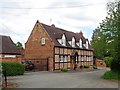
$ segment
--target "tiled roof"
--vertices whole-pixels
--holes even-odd
[[[73,36],[74,37],[77,43],[78,41],[79,43],[80,38],[81,39],[83,44],[87,44],[86,43],[86,41],[89,41],[83,36],[84,35],[80,33],[76,33],[69,31],[56,27],[54,26],[56,25],[50,25],[52,26],[48,25],[41,23],[41,24],[46,31],[49,35],[50,37],[54,42],[55,46],[69,47],[73,47],[68,43],[68,41],[72,41]],[[67,43],[66,41],[66,46],[62,46],[58,41],[57,39],[61,39],[63,35],[64,34],[66,38]],[[78,47],[76,43],[75,48],[80,48],[79,45]],[[90,45],[89,43],[89,49],[92,49]],[[84,45],[83,45],[82,49],[85,49]],[[40,23],[38,20],[37,23]]]
[[[0,54],[18,54],[19,56],[20,52],[19,50],[18,50],[13,42],[9,36],[6,36],[0,35]]]

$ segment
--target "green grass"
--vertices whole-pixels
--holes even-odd
[[[102,77],[103,78],[107,80],[120,80],[120,72],[112,71],[107,71],[107,73],[106,71]]]

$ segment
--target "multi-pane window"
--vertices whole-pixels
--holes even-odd
[[[59,58],[60,62],[68,62],[68,56],[66,54],[65,56],[61,55]]]
[[[64,56],[64,62],[68,62],[68,56]]]
[[[42,45],[46,44],[45,43],[45,39],[43,35],[42,40]]]
[[[81,56],[81,61],[84,61],[84,56]]]
[[[62,56],[61,55],[59,59],[61,63],[62,62],[64,61],[64,57]]]

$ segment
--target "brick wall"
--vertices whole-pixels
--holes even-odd
[[[2,58],[1,57],[0,62],[17,62],[21,63],[21,62],[23,58],[19,57],[17,58]]]
[[[24,51],[25,55],[25,59],[35,59],[44,58],[53,57],[53,46],[54,48],[52,40],[50,38],[46,32],[43,28],[40,23],[36,23],[34,28],[33,29],[29,38],[28,39],[28,40],[25,45],[25,53]],[[45,45],[43,45],[41,44],[42,38],[43,36],[45,39]]]
[[[106,65],[104,61],[102,60],[100,60],[96,58],[95,61],[95,65],[98,67],[106,67]]]
[[[49,58],[48,61],[48,71],[53,71],[53,58]]]

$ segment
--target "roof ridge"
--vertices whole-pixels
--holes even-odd
[[[1,36],[5,37],[9,37],[11,36],[4,35],[0,35]]]
[[[62,28],[56,27],[55,25],[55,28],[60,30],[65,31],[67,32],[76,34],[77,32],[76,33],[71,31],[66,30]],[[40,23],[50,27],[52,26],[47,24],[42,23]]]

